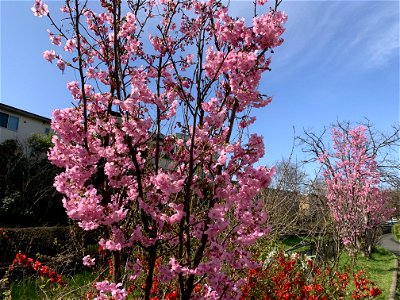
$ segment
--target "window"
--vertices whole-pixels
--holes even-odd
[[[19,118],[14,116],[11,116],[5,113],[0,112],[0,126],[14,131],[18,130],[19,120]]]
[[[5,113],[0,112],[0,126],[3,127],[7,128],[8,118],[8,114],[3,114]]]
[[[9,116],[8,121],[7,128],[13,130],[18,130],[19,120],[19,118],[14,116]]]
[[[50,132],[50,128],[45,128],[45,134],[49,134]]]

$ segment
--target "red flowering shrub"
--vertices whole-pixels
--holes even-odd
[[[354,279],[353,279],[355,287],[356,287],[354,291],[353,291],[351,295],[351,299],[367,299],[370,297],[372,298],[381,294],[382,293],[380,289],[374,286],[371,286],[371,282],[369,281],[368,280],[365,271],[361,270],[360,271],[354,274],[353,275]]]
[[[18,253],[10,266],[9,265],[9,270],[13,270],[16,268],[20,268],[25,269],[32,270],[41,277],[48,278],[52,284],[53,283],[58,284],[58,285],[63,286],[65,285],[62,279],[62,276],[57,274],[54,270],[50,269],[48,266],[44,265],[40,262],[28,257],[24,254]]]
[[[307,299],[311,300],[345,299],[350,294],[349,289],[350,276],[348,272],[335,271],[329,268],[323,270],[314,265],[311,259],[302,257],[298,254],[287,255],[283,252],[278,252],[265,264],[265,268],[253,269],[249,271],[247,278],[248,282],[242,289],[242,293],[241,300],[261,299],[265,300],[282,299],[297,299],[302,300]],[[355,286],[355,290],[351,294],[351,299],[371,299],[382,293],[372,282],[368,280],[364,271],[353,274]]]

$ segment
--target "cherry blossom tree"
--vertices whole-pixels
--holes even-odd
[[[42,57],[64,72],[68,67],[74,71],[78,80],[66,83],[74,101],[73,107],[53,112],[52,127],[56,133],[48,159],[64,170],[55,180],[56,189],[64,195],[63,203],[69,217],[86,230],[100,229],[104,233],[98,244],[112,255],[113,280],[97,282],[98,300],[111,295],[116,299],[125,299],[128,294],[126,286],[144,278],[143,298],[159,297],[164,299],[167,292],[177,291],[182,299],[239,299],[244,281],[243,271],[257,266],[248,248],[269,232],[262,201],[255,197],[261,189],[269,185],[275,169],[255,165],[264,154],[263,138],[255,134],[247,136],[243,133],[255,120],[250,110],[266,106],[272,99],[258,90],[263,73],[269,70],[271,50],[282,43],[283,25],[287,18],[278,8],[280,1],[276,1],[269,10],[262,7],[266,1],[258,0],[249,6],[255,14],[250,22],[230,15],[227,3],[218,0],[138,1],[101,0],[98,13],[92,8],[97,6],[87,1],[67,0],[61,10],[66,15],[61,25],[54,20],[47,5],[40,0],[35,0],[32,10],[37,17],[48,16],[53,28],[48,31],[53,48],[45,51]],[[85,265],[95,265],[95,259],[85,256]],[[160,283],[158,291],[152,289],[154,281]]]
[[[351,128],[347,131],[340,127],[332,129],[332,136],[334,152],[330,154],[326,151],[321,151],[318,157],[323,166],[324,170],[323,174],[326,185],[326,191],[327,203],[330,210],[337,233],[344,245],[352,251],[358,251],[368,255],[371,253],[373,244],[372,234],[374,230],[391,215],[392,211],[388,209],[385,195],[380,188],[380,181],[381,175],[374,155],[369,155],[368,151],[368,141],[366,135],[367,127],[359,126],[360,127]]]

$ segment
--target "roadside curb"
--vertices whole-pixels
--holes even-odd
[[[397,282],[398,270],[398,260],[397,256],[395,256],[394,267],[393,275],[392,276],[392,282],[389,294],[389,300],[396,300],[395,298]]]

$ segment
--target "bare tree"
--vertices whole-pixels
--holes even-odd
[[[306,185],[307,175],[299,163],[293,162],[290,158],[288,159],[283,159],[274,164],[276,172],[273,179],[272,183],[272,187],[276,189],[281,190],[300,193],[304,191],[305,185]]]
[[[273,180],[272,187],[261,191],[259,195],[264,201],[264,207],[268,217],[268,221],[272,228],[273,233],[278,237],[280,237],[299,233],[302,229],[298,227],[301,216],[301,211],[305,198],[302,193],[305,187],[306,173],[302,170],[300,165],[291,161],[291,155],[289,158],[278,161],[275,165],[276,174],[274,175]]]

